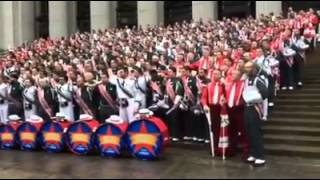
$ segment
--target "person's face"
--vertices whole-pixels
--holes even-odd
[[[205,49],[203,51],[203,56],[208,57],[209,55],[209,50]]]
[[[263,52],[262,49],[258,49],[257,52],[258,57],[261,56],[263,56]]]
[[[206,76],[205,72],[206,71],[202,69],[200,70],[199,71],[199,77],[205,77]]]
[[[107,84],[109,81],[108,77],[106,76],[108,75],[103,74],[102,73],[101,78],[102,83]]]
[[[219,70],[215,70],[213,74],[214,74],[214,79],[215,81],[219,81],[220,80],[222,76],[220,71]]]
[[[79,86],[83,86],[84,84],[84,78],[83,78],[80,76],[78,76],[77,81],[77,85]]]
[[[178,55],[177,58],[177,62],[182,62],[183,60],[183,56],[182,55]]]
[[[231,60],[227,59],[224,59],[224,65],[227,65],[225,66],[230,67],[232,64]]]
[[[24,84],[26,87],[30,87],[32,85],[30,80],[28,79],[27,78],[24,82]]]
[[[126,72],[123,70],[119,70],[118,72],[118,76],[121,78],[126,78]]]
[[[32,75],[35,76],[39,74],[38,70],[36,69],[32,69]]]
[[[92,82],[94,78],[93,74],[91,73],[85,73],[84,77],[85,75],[85,81],[90,82]]]
[[[63,77],[59,77],[59,84],[63,85],[64,83],[65,85],[65,79]]]
[[[48,83],[47,82],[46,80],[42,79],[41,80],[40,78],[39,83],[41,87],[46,87]]]
[[[134,77],[138,78],[140,75],[140,74],[137,70],[133,70],[133,73]]]
[[[175,73],[171,70],[168,71],[168,76],[171,77],[175,77]]]
[[[248,75],[252,75],[254,71],[254,64],[250,63],[248,64],[246,64],[245,67],[245,71]]]
[[[237,81],[240,80],[241,76],[241,72],[236,70],[237,71],[233,71],[232,73],[232,77],[233,81]]]

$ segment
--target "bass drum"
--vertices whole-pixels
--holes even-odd
[[[39,148],[39,143],[38,136],[40,129],[43,124],[43,122],[33,123],[29,122],[25,122],[21,124],[17,130],[17,134],[16,139],[18,145],[21,150],[26,151],[33,151]]]
[[[95,138],[94,136],[95,142],[95,146],[96,148],[99,152],[101,156],[106,157],[115,157],[119,156],[121,152],[124,148],[125,147],[125,143],[123,138],[125,134],[128,127],[128,124],[124,122],[125,123],[118,124],[110,123],[106,122],[108,123],[103,124],[99,127],[95,133]]]
[[[39,139],[41,147],[46,151],[52,153],[57,153],[62,152],[65,148],[65,141],[66,139],[65,134],[68,128],[71,124],[70,122],[63,122],[49,121],[51,122],[46,122],[41,128],[39,135]]]
[[[129,151],[133,157],[143,160],[153,160],[159,158],[164,148],[169,142],[169,136],[168,129],[161,119],[154,117],[150,117],[139,120],[134,121],[129,125],[126,138]]]
[[[94,130],[96,130],[99,125],[99,122],[94,120],[90,120],[92,121],[82,121],[76,122],[71,125],[70,126],[66,134],[66,143],[70,151],[77,155],[87,155],[94,150],[94,140],[93,136],[94,134]]]
[[[22,122],[10,121],[9,120],[8,124],[2,124],[0,127],[0,148],[4,150],[11,150],[15,148],[17,144],[16,140],[17,130],[19,126],[20,126]]]

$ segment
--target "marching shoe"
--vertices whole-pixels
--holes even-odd
[[[274,104],[275,103],[271,102],[267,105],[270,107],[274,107]]]
[[[281,90],[287,90],[289,88],[287,87],[282,87]]]
[[[204,142],[204,139],[198,139],[197,141],[201,143],[202,142]]]
[[[180,140],[177,138],[172,138],[173,143],[174,142],[178,142]]]
[[[183,140],[188,141],[193,139],[190,137],[185,136],[183,139]]]
[[[298,82],[298,86],[303,86],[303,83],[302,82]]]
[[[265,165],[266,161],[267,160],[257,159],[256,159],[254,163],[255,168],[256,167],[260,167]]]
[[[294,87],[290,86],[289,89],[290,91],[294,90]]]
[[[205,140],[205,144],[209,144],[210,142],[210,140]]]
[[[247,158],[246,162],[249,163],[255,163],[256,159],[254,157],[250,156],[251,157]]]
[[[199,140],[195,137],[193,137],[192,139],[193,141],[197,141]]]

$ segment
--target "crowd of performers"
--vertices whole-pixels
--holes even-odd
[[[79,114],[88,114],[103,122],[112,115],[117,114],[124,120],[133,121],[139,109],[150,108],[157,116],[162,118],[169,128],[172,142],[191,141],[199,143],[210,143],[208,120],[204,112],[210,112],[214,136],[215,154],[221,155],[223,146],[227,155],[233,155],[241,148],[244,158],[253,161],[260,159],[261,164],[265,163],[261,131],[261,120],[267,120],[269,107],[274,106],[273,99],[279,89],[286,90],[293,90],[302,86],[302,71],[306,58],[305,53],[307,48],[312,49],[315,45],[318,19],[313,10],[296,12],[289,9],[288,16],[262,15],[257,19],[249,17],[245,19],[224,19],[220,21],[206,21],[177,23],[173,25],[152,27],[113,28],[85,33],[77,33],[57,39],[38,39],[10,50],[8,56],[1,58],[0,99],[0,117],[2,123],[6,123],[9,115],[16,114],[26,120],[36,114],[46,121],[51,119],[58,112],[71,121],[79,120]],[[258,103],[248,103],[243,96],[245,90],[250,88],[250,84],[256,86],[264,100]],[[228,127],[229,134],[221,137],[221,129]]]

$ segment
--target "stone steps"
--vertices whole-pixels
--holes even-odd
[[[268,152],[266,153],[271,155],[290,156],[295,157],[297,156],[307,158],[319,158],[320,156],[320,147],[313,147],[297,145],[292,145],[282,144],[278,143],[280,144],[267,144],[265,147],[265,151]]]
[[[280,117],[276,118],[270,118],[266,123],[266,125],[281,126],[290,126],[307,127],[320,127],[320,119],[313,119],[295,118],[289,118]]]
[[[267,136],[267,134],[271,134],[276,135],[274,134],[281,135],[299,135],[314,136],[318,137],[320,140],[320,127],[310,127],[296,126],[292,126],[286,125],[288,126],[271,125],[267,125],[263,127],[263,131]]]
[[[302,135],[280,135],[272,134],[268,134],[264,136],[266,144],[283,144],[294,145],[305,146],[316,147],[320,147],[320,138],[318,137]]]

